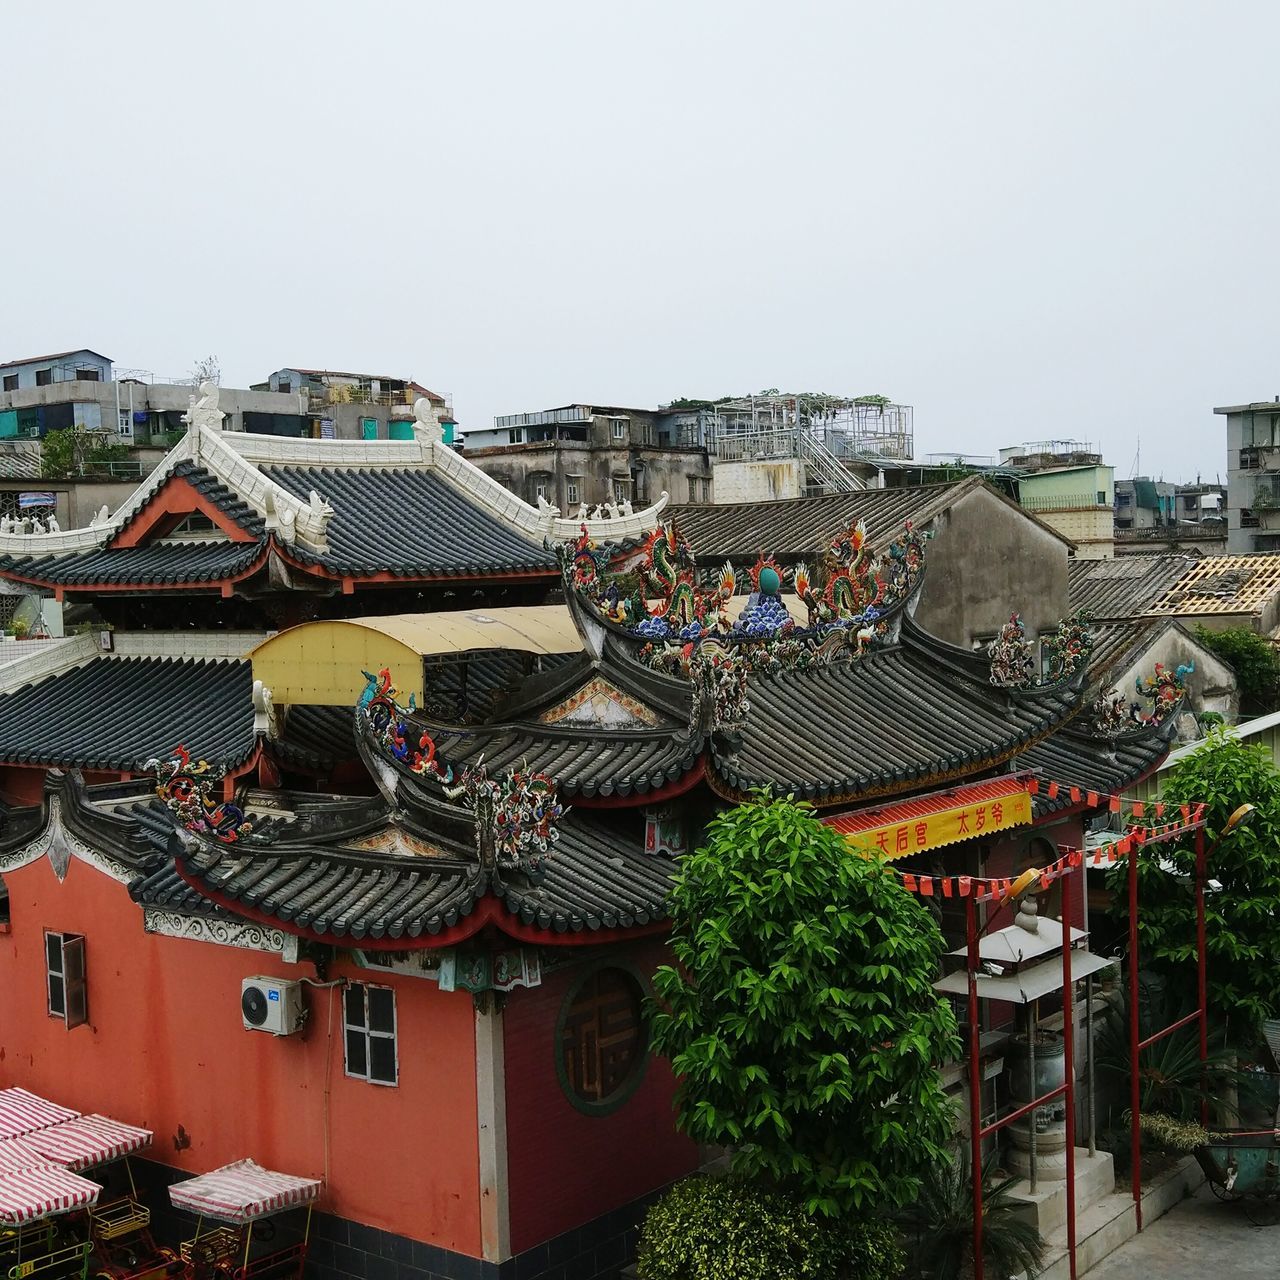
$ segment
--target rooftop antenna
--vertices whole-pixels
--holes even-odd
[[[1130,477],[1131,480],[1136,479],[1139,474],[1141,444],[1139,431],[1137,439],[1137,451],[1132,466]]]

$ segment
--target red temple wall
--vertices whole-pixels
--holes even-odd
[[[607,1115],[586,1115],[571,1104],[558,1081],[556,1028],[562,1005],[584,967],[577,965],[546,974],[540,987],[512,992],[504,1014],[509,1204],[512,1250],[517,1254],[632,1201],[694,1170],[699,1164],[698,1147],[676,1131],[672,1101],[676,1081],[664,1060],[651,1055],[640,1085],[618,1109]],[[618,953],[618,963],[648,975],[667,958],[664,943],[653,941]]]
[[[251,975],[312,977],[312,965],[291,965],[261,952],[143,933],[142,912],[119,883],[74,858],[60,886],[46,858],[4,876],[10,897],[11,928],[0,936],[0,1086],[19,1085],[82,1111],[99,1111],[155,1130],[150,1157],[195,1174],[247,1155],[269,1167],[312,1176],[327,1172],[322,1210],[477,1257],[480,1252],[479,1185],[473,1006],[468,994],[443,992],[432,982],[335,964],[328,977],[346,976],[396,988],[400,1086],[378,1086],[344,1075],[340,991],[307,990],[311,1021],[301,1034],[281,1039],[241,1027],[240,980]],[[45,929],[85,935],[90,1024],[70,1030],[47,1013],[43,945]],[[180,1125],[191,1146],[175,1150]]]

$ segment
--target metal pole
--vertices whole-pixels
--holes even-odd
[[[1206,1066],[1208,1053],[1207,1034],[1207,969],[1205,903],[1204,899],[1207,861],[1204,827],[1200,826],[1196,832],[1196,903],[1199,1027],[1199,1048],[1201,1067],[1201,1093],[1200,1114],[1201,1126],[1207,1128],[1209,1122]]]
[[[1066,1075],[1065,1144],[1067,1195],[1067,1239],[1070,1280],[1076,1280],[1076,1246],[1075,1129],[1075,1072],[1074,1037],[1075,1005],[1071,963],[1072,959],[1071,928],[1071,895],[1073,888],[1073,876],[1069,869],[1063,880],[1062,909],[1063,1011],[1064,1063]]]
[[[1096,1115],[1093,1017],[1093,977],[1091,973],[1085,980],[1086,1006],[1086,1081],[1087,1097],[1088,1153],[1090,1160],[1096,1156]]]
[[[1129,917],[1129,1013],[1131,1081],[1130,1085],[1131,1137],[1131,1187],[1134,1204],[1136,1230],[1142,1231],[1141,1181],[1140,1092],[1139,1063],[1138,979],[1139,951],[1137,909],[1138,900],[1137,865],[1137,847],[1131,836],[1128,861]]]
[[[1028,1066],[1030,1081],[1030,1090],[1035,1098],[1038,1094],[1035,1045],[1038,1026],[1038,998],[1027,1005],[1028,1033]],[[1037,1137],[1038,1109],[1031,1111],[1029,1118],[1029,1189],[1034,1194],[1037,1190]]]
[[[974,896],[965,899],[966,913],[969,1056],[970,1076],[971,1175],[973,1200],[973,1280],[984,1280],[983,1244],[982,1154],[980,1037],[976,978],[979,955]]]

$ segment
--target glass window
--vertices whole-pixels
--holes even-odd
[[[568,476],[566,482],[566,502],[571,505],[580,504],[582,488],[581,483],[581,477],[577,476]]]
[[[632,486],[631,479],[614,478],[613,483],[613,498],[616,503],[621,503],[630,499]]]
[[[101,380],[99,368],[77,368],[75,375],[77,380],[92,381],[96,382]]]
[[[623,419],[612,419],[612,436],[613,440],[618,441],[624,440],[626,436],[626,421]]]
[[[374,1083],[395,1086],[398,1082],[398,1065],[395,994],[392,988],[355,983],[348,986],[344,994],[345,1071],[347,1075]]]
[[[84,937],[80,935],[45,932],[47,1005],[49,1015],[63,1019],[69,1029],[84,1024],[87,1020],[87,1004]]]
[[[9,391],[18,390],[19,381],[19,375],[15,373],[16,374],[4,375],[3,382],[3,391]]]
[[[35,386],[47,386],[52,384],[52,371],[48,369],[43,370],[37,370],[35,376]]]
[[[646,1048],[642,1014],[641,991],[634,977],[620,968],[603,968],[589,975],[570,996],[563,1015],[559,1038],[560,1068],[565,1087],[576,1101],[595,1106],[618,1101],[636,1081],[643,1064]]]

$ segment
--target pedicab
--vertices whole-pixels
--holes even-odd
[[[87,1212],[97,1201],[101,1187],[56,1164],[40,1161],[40,1156],[19,1137],[0,1141],[0,1280],[86,1280],[92,1248]]]
[[[121,1161],[128,1181],[128,1193],[99,1204],[90,1214],[94,1274],[102,1280],[158,1280],[182,1271],[182,1263],[175,1252],[156,1243],[152,1234],[150,1210],[140,1202],[128,1157],[150,1145],[153,1134],[148,1130],[122,1123],[105,1116],[93,1114],[76,1117],[27,1135],[25,1141],[50,1160],[79,1174]]]
[[[187,1280],[301,1280],[306,1258],[312,1207],[319,1193],[322,1181],[267,1170],[248,1158],[169,1187],[171,1204],[197,1215],[196,1235],[179,1245]],[[300,1227],[287,1219],[305,1208],[305,1217]],[[281,1243],[292,1224],[295,1237],[290,1243]],[[206,1229],[206,1219],[220,1224]]]
[[[1194,1152],[1215,1196],[1226,1201],[1242,1201],[1247,1215],[1256,1225],[1269,1225],[1280,1221],[1280,1132],[1273,1128],[1261,1130],[1232,1129],[1214,1132],[1209,1143],[1197,1147]]]

